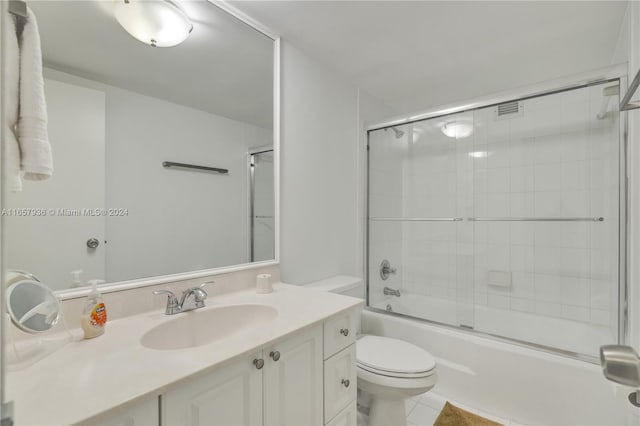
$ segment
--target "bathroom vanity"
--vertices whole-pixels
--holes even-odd
[[[175,315],[167,315],[157,310],[126,317],[109,323],[105,334],[97,339],[76,341],[25,369],[8,374],[9,398],[15,401],[16,424],[169,425],[356,425],[356,368],[355,345],[362,300],[283,284],[276,284],[272,294],[256,294],[252,288],[207,298],[207,307]]]

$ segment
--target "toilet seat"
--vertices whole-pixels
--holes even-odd
[[[377,375],[398,378],[423,378],[435,374],[436,361],[428,352],[417,346],[401,340],[379,336],[365,335],[356,341],[357,364],[358,368]]]

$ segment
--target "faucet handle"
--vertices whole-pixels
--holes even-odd
[[[214,281],[208,281],[203,283],[199,286],[194,288],[194,290],[198,290],[198,293],[200,293],[200,295],[204,295],[205,298],[206,296],[207,298],[208,294],[204,288],[206,286],[210,284],[214,284],[216,282]]]
[[[153,295],[166,294],[168,297],[165,312],[168,315],[176,313],[180,306],[176,296],[171,290],[157,290],[153,291]]]
[[[176,299],[176,298],[175,294],[172,292],[173,291],[161,289],[163,290],[154,290],[153,293],[155,295],[163,294],[167,294],[169,299]]]

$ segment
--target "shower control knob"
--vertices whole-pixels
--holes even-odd
[[[349,331],[349,330],[345,328],[341,328],[343,329],[340,329],[340,334],[341,334],[346,337],[347,335],[348,337]]]
[[[254,359],[253,362],[254,366],[258,369],[262,369],[264,365],[264,360],[262,359]]]
[[[271,351],[269,355],[273,360],[277,362],[280,358],[280,352],[278,351]]]
[[[88,248],[92,249],[96,249],[99,245],[99,240],[96,238],[91,238],[87,240],[86,244]]]
[[[350,385],[350,380],[348,379],[342,379],[341,384],[346,388],[348,388]]]
[[[381,263],[379,271],[380,275],[380,278],[384,281],[386,281],[389,277],[389,275],[395,274],[397,273],[397,269],[392,267],[391,266],[390,262],[388,260],[384,259]]]

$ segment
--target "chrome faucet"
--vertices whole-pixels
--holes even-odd
[[[179,301],[174,293],[169,290],[159,290],[153,291],[153,295],[163,294],[167,294],[168,297],[165,312],[166,315],[173,315],[175,314],[205,307],[205,300],[207,296],[207,292],[203,288],[205,285],[214,283],[210,281],[202,284],[198,287],[193,287],[183,291],[180,301]]]
[[[388,287],[385,286],[383,289],[383,293],[386,295],[390,295],[398,297],[402,296],[399,289],[395,289]]]

